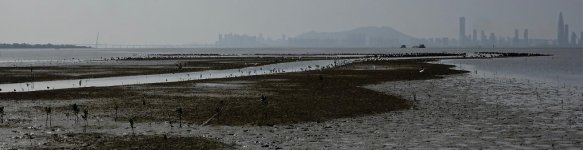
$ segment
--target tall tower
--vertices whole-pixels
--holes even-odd
[[[473,31],[472,37],[472,41],[474,44],[477,43],[478,39],[477,38],[477,31],[475,28]]]
[[[580,34],[579,39],[579,45],[580,47],[578,48],[583,48],[583,30]]]
[[[558,25],[557,44],[559,45],[563,45],[564,43],[564,37],[565,29],[564,31],[565,26],[562,13],[561,11],[559,15]]]
[[[460,46],[465,46],[466,42],[465,24],[465,17],[460,17],[459,20],[459,28],[460,26],[459,31],[460,29],[459,34],[459,40]]]
[[[98,48],[99,44],[99,37],[100,33],[98,31],[95,43],[95,48]]]
[[[490,33],[490,37],[489,38],[490,44],[494,44],[498,41],[497,40],[495,33]]]
[[[517,29],[515,29],[514,37],[512,41],[512,44],[515,46],[519,45],[519,30]]]
[[[577,36],[575,32],[572,32],[571,37],[570,47],[572,45],[576,45],[577,43]]]
[[[488,39],[484,31],[485,30],[481,30],[480,32],[481,36],[481,45],[485,45],[486,44]]]
[[[569,25],[567,24],[564,25],[564,30],[562,34],[563,36],[563,45],[569,45]]]
[[[530,44],[528,34],[528,29],[525,29],[523,35],[524,46],[529,46]]]

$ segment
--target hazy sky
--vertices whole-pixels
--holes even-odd
[[[531,37],[556,38],[558,13],[562,11],[571,31],[580,32],[583,28],[582,0],[0,0],[0,43],[22,42],[39,43],[94,43],[97,32],[101,32],[101,43],[118,44],[183,44],[213,42],[218,39],[218,33],[227,33],[262,34],[280,39],[281,34],[292,36],[308,31],[340,31],[365,26],[390,26],[407,34],[417,37],[447,37],[458,38],[458,17],[466,16],[468,33],[475,28],[505,36],[513,36],[515,28],[529,28]]]

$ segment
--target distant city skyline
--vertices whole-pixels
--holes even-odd
[[[558,22],[556,25],[558,29],[555,38],[540,38],[532,39],[529,35],[529,29],[514,29],[514,36],[510,37],[499,36],[497,37],[495,32],[491,32],[489,37],[484,34],[484,29],[480,29],[482,35],[480,39],[477,38],[477,29],[473,29],[472,35],[466,34],[466,17],[459,17],[459,31],[458,42],[457,46],[462,47],[497,47],[495,46],[502,47],[565,47],[569,48],[579,47],[583,47],[583,30],[579,36],[576,31],[570,32],[569,29],[569,24],[567,24],[562,12],[559,12],[558,17]],[[518,30],[523,30],[521,38],[520,31]]]
[[[570,32],[569,27],[564,18],[561,11],[558,16],[557,31],[555,38],[530,38],[529,28],[514,29],[513,36],[502,36],[498,33],[492,32],[485,29],[470,29],[466,28],[466,17],[459,17],[458,24],[459,34],[457,39],[445,37],[414,37],[401,32],[390,27],[362,27],[347,31],[331,32],[317,32],[313,31],[294,37],[288,37],[285,35],[278,39],[273,39],[269,37],[265,37],[261,34],[257,36],[236,33],[220,34],[217,42],[215,43],[217,47],[394,47],[400,47],[403,45],[410,47],[423,44],[429,47],[465,47],[488,48],[517,48],[538,47],[583,48],[583,30],[579,36],[576,31]],[[478,30],[480,30],[480,38],[478,38]],[[489,36],[484,33],[489,31]],[[472,31],[469,35],[467,31]]]
[[[97,32],[101,32],[100,43],[136,45],[147,45],[213,43],[218,39],[217,35],[221,33],[233,33],[251,35],[262,35],[266,38],[279,38],[282,34],[292,37],[311,31],[328,32],[345,31],[360,27],[375,27],[388,26],[414,37],[438,39],[446,38],[450,40],[459,38],[458,19],[462,16],[466,18],[466,32],[471,35],[471,40],[481,39],[481,30],[488,31],[484,34],[494,33],[499,37],[513,37],[517,28],[522,33],[524,29],[528,29],[530,39],[549,39],[557,37],[556,17],[559,12],[563,12],[563,16],[570,29],[569,37],[582,30],[582,2],[578,0],[560,0],[556,1],[540,0],[487,0],[394,0],[388,1],[366,0],[359,1],[347,0],[284,0],[280,1],[262,0],[239,1],[233,0],[196,0],[170,0],[166,1],[146,0],[137,2],[133,1],[108,0],[92,1],[62,0],[7,0],[0,3],[0,15],[3,19],[0,29],[0,43],[26,42],[31,43],[94,43]]]

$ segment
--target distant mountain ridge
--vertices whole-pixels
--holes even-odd
[[[414,39],[413,37],[396,30],[390,27],[361,27],[350,30],[337,32],[316,32],[314,31],[301,34],[289,40],[289,46],[296,47],[396,47],[402,44],[411,43]]]
[[[351,30],[336,32],[317,32],[313,31],[301,34],[295,37],[297,39],[343,39],[348,38],[351,36],[355,36],[359,35],[360,36],[381,38],[392,39],[397,39],[405,41],[413,39],[413,37],[403,33],[391,27],[382,26],[384,27],[364,27],[356,28]]]

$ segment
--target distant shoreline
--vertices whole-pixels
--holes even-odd
[[[4,44],[0,44],[0,49],[22,49],[41,48],[49,48],[53,49],[68,48],[92,48],[88,46],[83,46],[64,44],[36,44],[20,43],[16,43],[10,44],[2,43]]]

